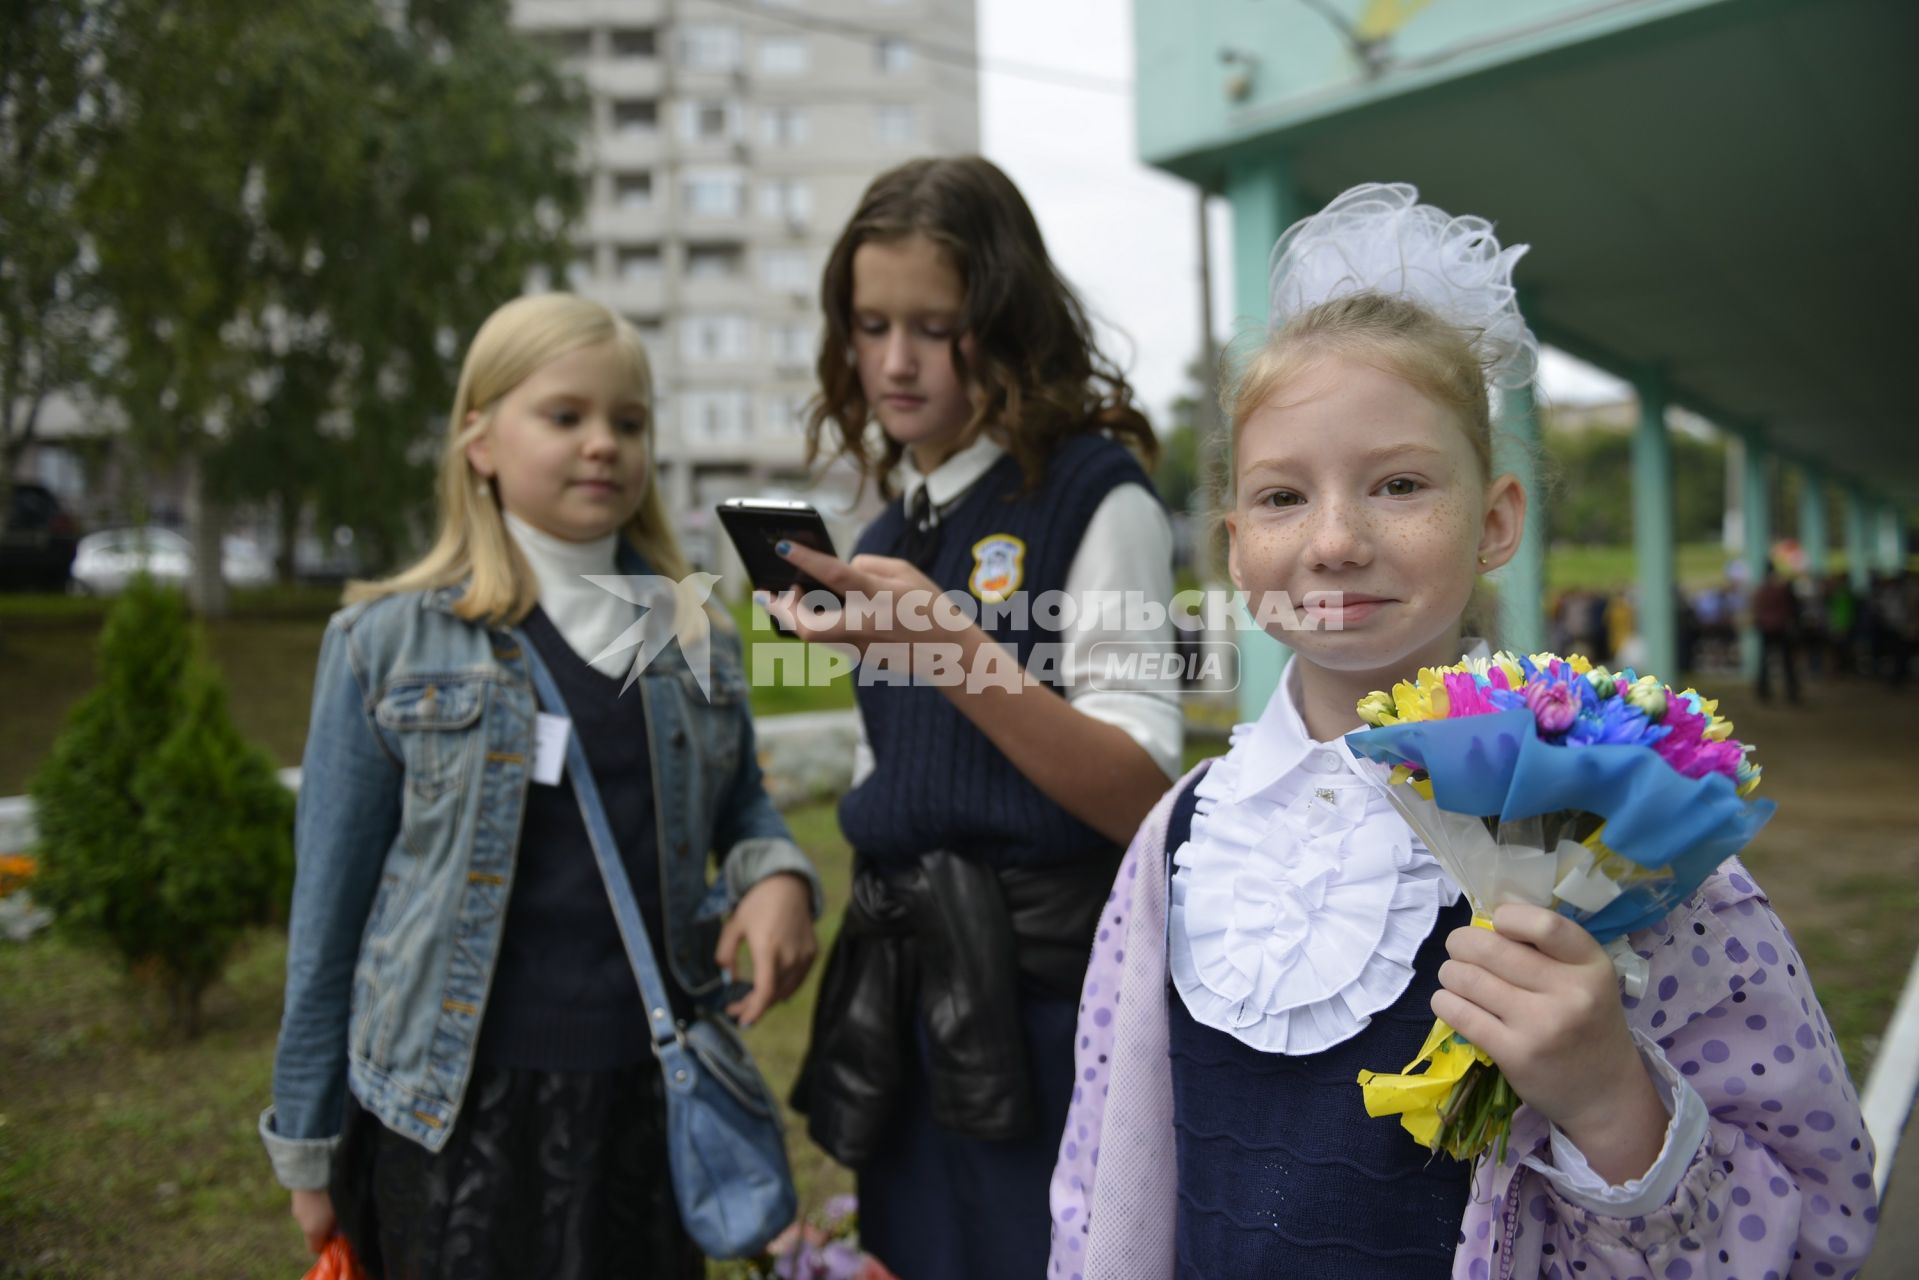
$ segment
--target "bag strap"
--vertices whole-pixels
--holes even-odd
[[[629,960],[641,989],[655,1050],[680,1038],[666,987],[659,972],[649,939],[578,732],[568,731],[565,764]],[[551,714],[569,714],[557,684],[529,638],[516,628],[513,632],[527,660],[540,706]]]

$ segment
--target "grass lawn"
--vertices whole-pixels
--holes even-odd
[[[207,1033],[194,1043],[170,1043],[141,1025],[136,994],[104,958],[43,933],[25,945],[0,942],[0,1183],[0,1280],[145,1280],[149,1277],[222,1277],[291,1280],[310,1263],[254,1130],[269,1095],[286,955],[284,934],[262,929],[248,941],[225,980],[207,998]],[[776,1094],[786,1097],[806,1042],[819,964],[803,991],[746,1035]],[[792,827],[821,870],[834,914],[821,927],[822,954],[834,935],[846,893],[850,858],[829,804],[789,813]],[[804,1209],[817,1209],[830,1194],[851,1189],[851,1177],[805,1139],[801,1117],[789,1116],[789,1144]]]

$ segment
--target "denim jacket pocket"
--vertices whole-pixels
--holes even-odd
[[[432,801],[460,782],[462,768],[476,735],[470,732],[479,720],[485,699],[484,681],[471,678],[412,677],[389,683],[375,710],[376,723],[397,735],[402,751],[410,800]]]

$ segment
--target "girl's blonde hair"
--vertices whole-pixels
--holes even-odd
[[[1401,296],[1363,291],[1333,299],[1297,313],[1239,363],[1236,374],[1222,386],[1221,404],[1230,424],[1230,445],[1218,486],[1223,510],[1236,506],[1236,458],[1242,425],[1259,406],[1280,394],[1321,361],[1334,356],[1357,361],[1390,374],[1450,410],[1474,449],[1483,483],[1493,479],[1493,425],[1486,369],[1476,354],[1468,334],[1422,306]],[[1496,640],[1497,602],[1483,578],[1478,579],[1461,623],[1465,634]]]
[[[467,446],[487,432],[502,399],[543,364],[575,350],[610,342],[647,406],[649,434],[653,431],[651,368],[639,333],[630,323],[600,303],[571,294],[549,293],[516,298],[497,309],[475,334],[461,369],[439,467],[439,530],[433,546],[417,563],[385,579],[349,583],[344,599],[354,602],[465,583],[466,590],[452,608],[459,617],[489,625],[517,625],[538,602],[538,582],[508,533],[498,500],[466,457]],[[678,580],[689,575],[654,468],[649,466],[641,507],[621,531],[654,573]]]

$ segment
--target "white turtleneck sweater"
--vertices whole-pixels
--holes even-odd
[[[586,575],[612,575],[620,572],[616,564],[617,531],[589,542],[573,542],[541,531],[513,514],[504,513],[508,531],[533,570],[539,586],[539,605],[572,649],[606,676],[623,677],[633,660],[635,651],[631,646],[594,661],[639,615],[638,607],[586,579]]]

